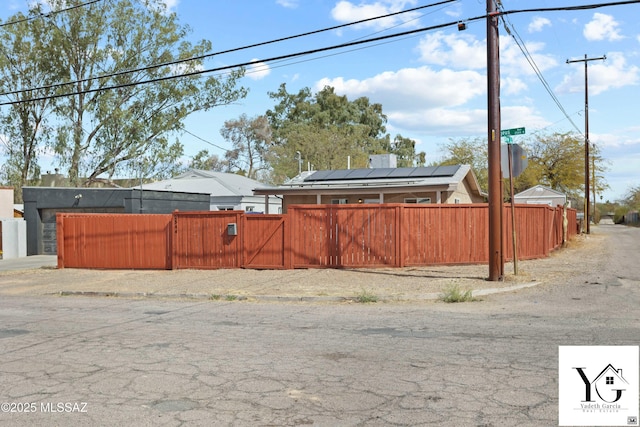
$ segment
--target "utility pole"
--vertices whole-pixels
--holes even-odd
[[[488,99],[488,178],[489,254],[489,281],[501,281],[504,276],[504,263],[502,243],[503,223],[502,219],[503,209],[502,190],[501,155],[500,84],[499,43],[499,13],[496,7],[496,0],[487,0],[487,77]]]
[[[589,174],[589,121],[588,98],[588,62],[596,60],[605,60],[607,56],[592,58],[588,58],[586,53],[584,59],[572,60],[567,59],[566,64],[573,63],[584,62],[585,78],[585,189],[584,212],[584,219],[586,223],[586,234],[590,234],[590,218],[589,214],[590,206],[590,188],[589,183],[590,179]]]

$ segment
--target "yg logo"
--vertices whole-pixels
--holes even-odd
[[[558,396],[559,426],[638,426],[640,353],[638,346],[560,346],[558,356],[558,380],[559,392]]]
[[[578,367],[580,368],[573,367],[576,369],[585,385],[585,398],[582,402],[595,402],[592,398],[592,390],[594,386],[598,397],[603,401],[609,403],[614,403],[619,401],[622,396],[622,392],[627,388],[618,388],[629,383],[622,377],[622,369],[616,370],[610,363],[591,383],[584,371],[586,368]]]

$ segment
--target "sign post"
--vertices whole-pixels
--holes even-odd
[[[513,175],[513,149],[512,151],[513,141],[512,135],[521,135],[525,134],[525,127],[516,128],[501,130],[501,135],[507,144],[508,156],[508,165],[511,201],[511,213],[512,235],[513,255],[514,271],[514,275],[518,275],[517,237],[516,231],[515,210],[514,196]],[[519,150],[516,151],[521,152],[520,147],[516,145]],[[525,168],[521,167],[520,172]],[[521,158],[525,156],[520,155]]]

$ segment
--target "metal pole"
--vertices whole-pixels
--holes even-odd
[[[513,172],[512,149],[512,144],[508,144],[508,156],[509,178],[510,187],[511,209],[512,242],[513,252],[513,257],[514,275],[518,275],[518,265],[517,242],[517,233],[516,229],[515,208],[514,195]]]
[[[584,59],[576,60],[567,60],[568,63],[584,62],[585,76],[585,161],[584,159],[585,167],[585,180],[584,215],[584,220],[586,223],[586,234],[590,234],[590,217],[589,213],[590,207],[590,196],[589,155],[589,120],[588,97],[588,62],[595,60],[605,60],[606,56],[594,58],[588,58],[586,53]]]
[[[488,98],[488,181],[489,249],[489,281],[501,281],[504,275],[504,260],[502,252],[502,212],[503,208],[502,193],[502,180],[500,156],[500,93],[499,48],[498,14],[496,7],[495,0],[487,0],[487,76]]]
[[[595,225],[597,220],[596,199],[596,176],[595,159],[595,155],[591,155],[591,164],[592,182],[591,184],[593,196],[593,213],[594,223]]]

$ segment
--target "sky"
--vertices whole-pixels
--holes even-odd
[[[387,131],[393,137],[398,134],[416,140],[416,151],[425,151],[428,163],[443,158],[442,145],[450,140],[487,137],[486,20],[477,18],[486,14],[486,0],[460,0],[387,18],[209,58],[205,63],[205,69],[256,61],[240,83],[249,89],[248,96],[234,104],[195,114],[185,121],[186,134],[180,136],[188,159],[204,148],[222,157],[231,146],[219,133],[225,121],[244,115],[255,118],[276,105],[268,95],[284,83],[290,94],[308,86],[315,94],[327,85],[351,100],[365,96],[373,103],[380,103],[388,118]],[[525,127],[526,135],[513,137],[514,143],[536,133],[573,132],[585,138],[585,62],[566,63],[570,60],[594,59],[587,62],[589,140],[600,149],[609,169],[604,175],[609,187],[596,201],[615,201],[627,195],[631,187],[640,186],[640,36],[640,3],[577,11],[524,11],[533,8],[550,8],[604,3],[600,1],[538,0],[502,0],[503,10],[523,12],[506,14],[500,26],[501,129]],[[241,0],[165,0],[169,10],[176,13],[180,23],[190,27],[189,39],[195,41],[206,39],[212,42],[214,51],[222,51],[309,32],[439,2],[435,0]],[[269,58],[418,29],[428,29],[408,36],[269,63]],[[3,0],[0,5],[0,17],[3,21],[18,11],[26,11],[29,0]],[[466,29],[459,32],[457,22],[465,23]],[[449,23],[455,24],[438,29],[428,28]]]

